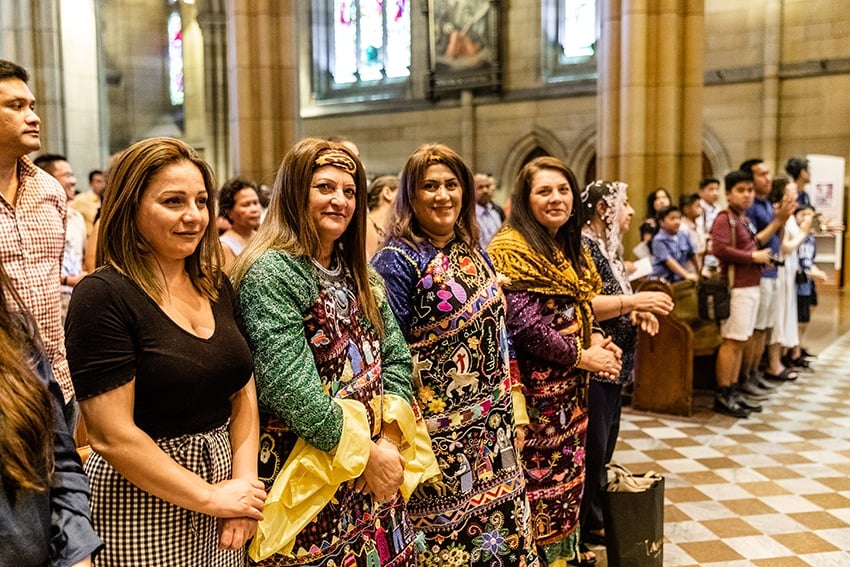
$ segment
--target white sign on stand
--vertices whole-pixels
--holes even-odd
[[[810,181],[805,188],[816,211],[836,223],[845,223],[843,211],[844,197],[845,159],[837,156],[811,154],[806,156],[809,162]],[[843,235],[839,233],[832,236],[835,244],[830,251],[823,254],[819,251],[816,258],[817,262],[831,260],[836,271],[841,269],[843,253],[842,251]],[[826,236],[817,240],[825,240]]]

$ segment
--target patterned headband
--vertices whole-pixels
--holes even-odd
[[[315,168],[331,165],[345,171],[355,177],[357,169],[355,161],[347,154],[343,150],[331,149],[322,151],[315,160]]]

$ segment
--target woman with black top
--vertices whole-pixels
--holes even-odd
[[[220,270],[221,252],[214,221],[214,208],[206,206],[215,187],[210,167],[185,143],[171,138],[153,138],[129,146],[111,168],[103,203],[98,238],[97,271],[79,284],[71,301],[66,327],[66,343],[73,380],[93,451],[85,466],[92,485],[93,523],[106,544],[95,565],[171,565],[244,566],[245,546],[260,519],[265,493],[257,477],[258,419],[251,353],[233,318],[233,290]]]

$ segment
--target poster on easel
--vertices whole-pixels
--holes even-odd
[[[805,188],[816,211],[834,223],[846,224],[843,211],[844,201],[845,160],[843,157],[827,155],[811,154],[806,156],[809,162],[810,181]],[[841,270],[842,262],[842,234],[835,235],[834,264],[836,271]]]
[[[811,154],[806,156],[809,162],[809,168],[810,180],[805,189],[809,194],[812,204],[818,212],[838,222],[843,222],[843,203],[845,160],[841,157],[826,155]]]

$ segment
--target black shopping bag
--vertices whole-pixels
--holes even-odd
[[[609,465],[609,469],[615,473],[615,479],[609,483],[603,498],[603,508],[608,565],[612,567],[663,567],[663,542],[664,480],[662,476],[650,472],[645,475],[634,475],[618,465]]]

